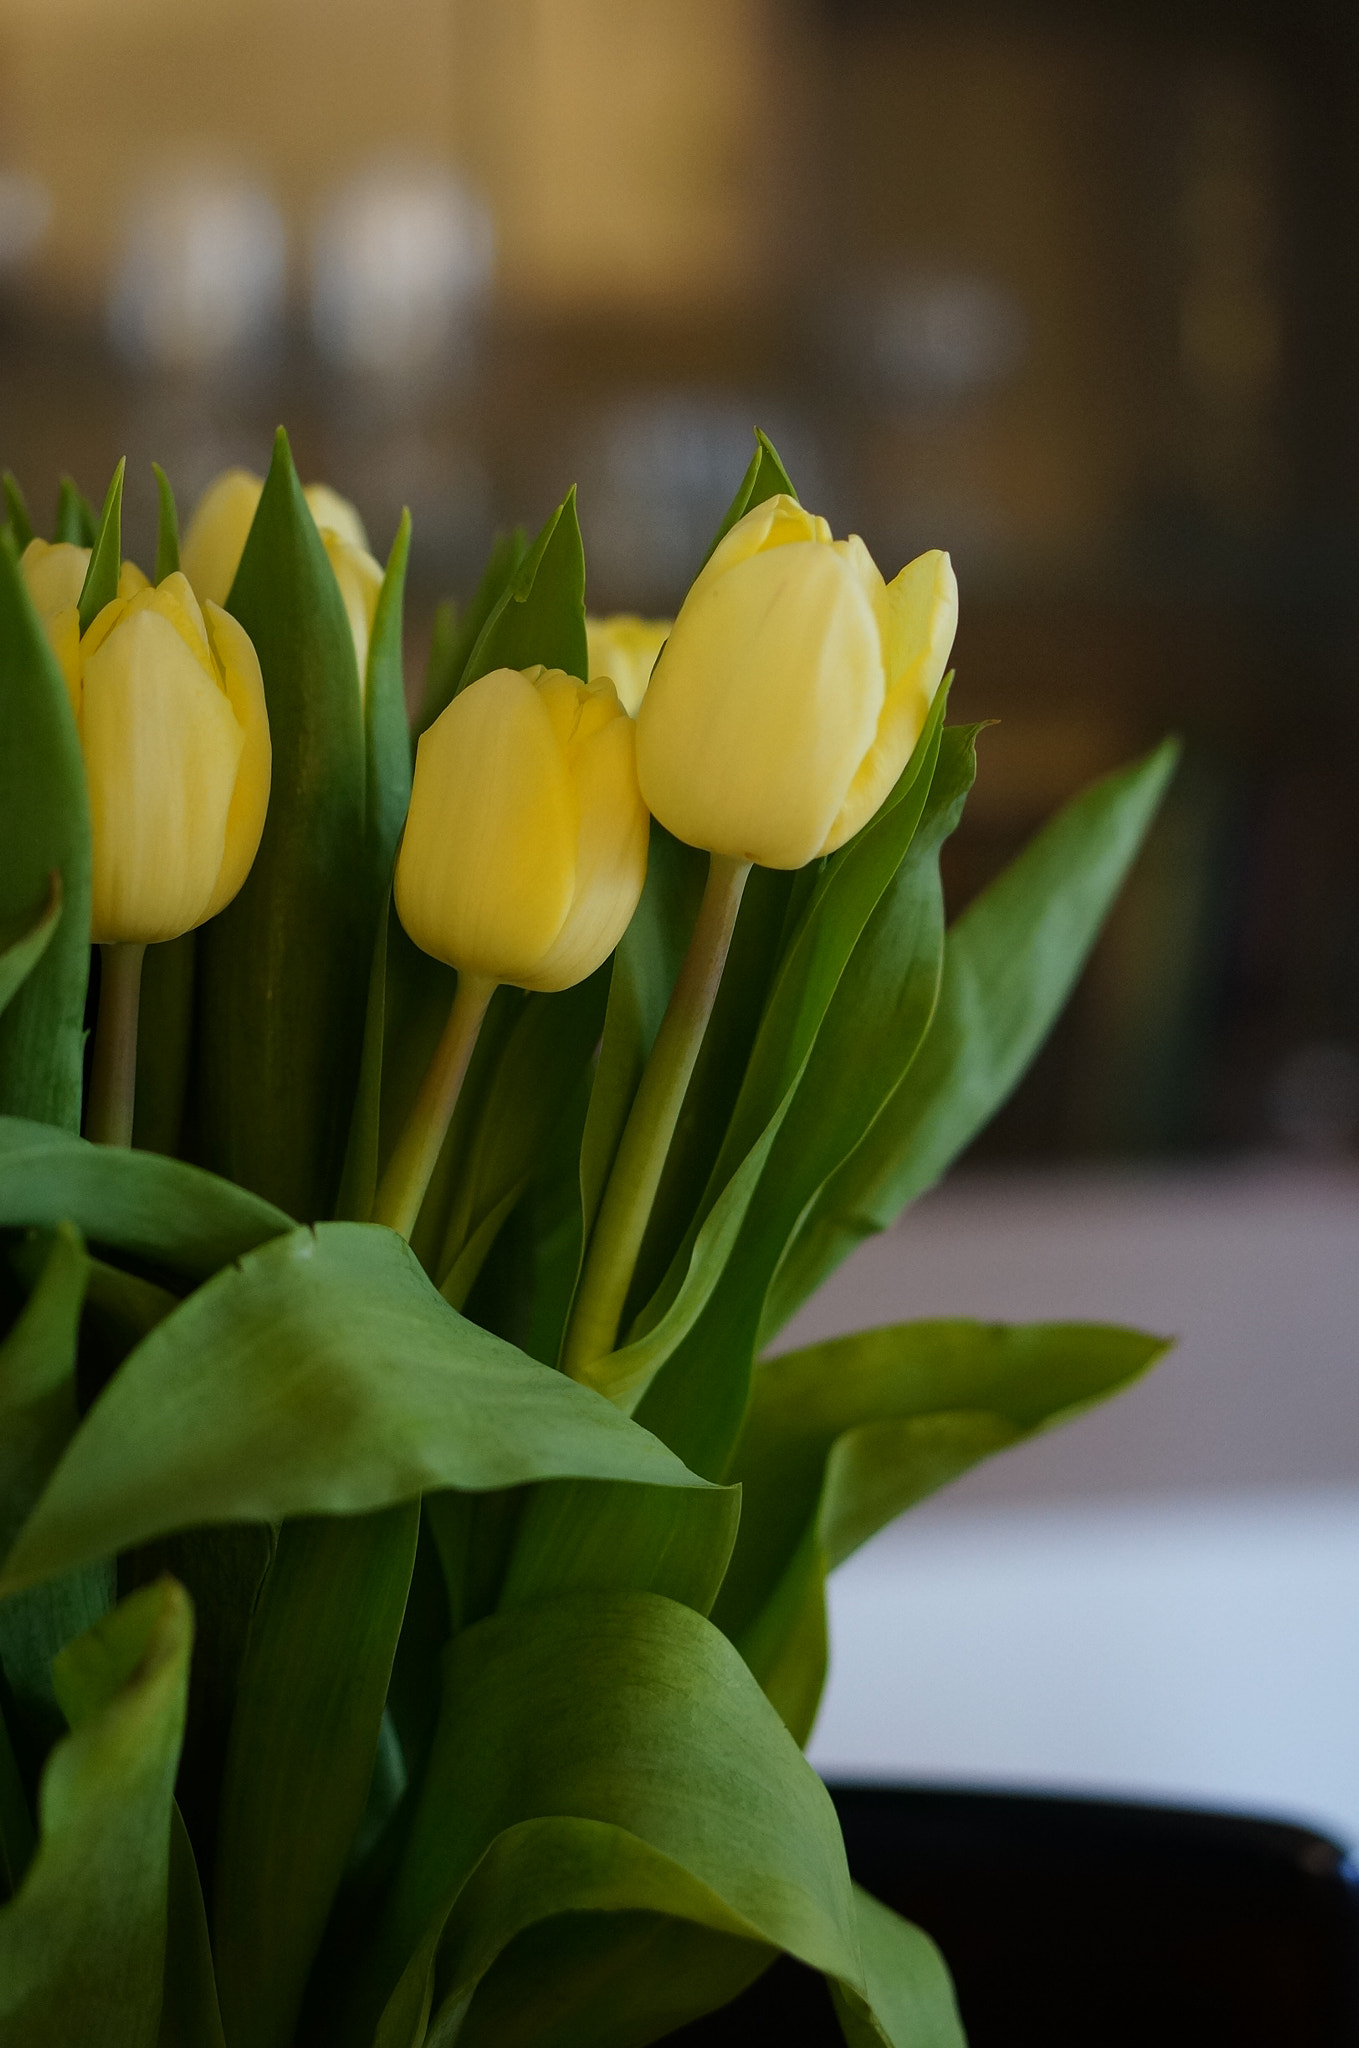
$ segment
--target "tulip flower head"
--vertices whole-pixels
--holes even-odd
[[[673,624],[670,620],[650,620],[629,614],[618,614],[603,618],[587,617],[586,624],[590,680],[611,679],[625,711],[635,719],[657,659]]]
[[[263,490],[263,479],[242,468],[225,471],[208,487],[190,519],[181,551],[182,567],[200,601],[225,606]],[[303,493],[323,542],[342,597],[352,633],[361,689],[365,683],[368,647],[383,577],[383,570],[369,551],[366,531],[355,507],[326,484],[311,484]]]
[[[686,596],[638,713],[638,773],[645,800],[662,824],[683,841],[731,858],[789,870],[840,847],[873,816],[896,782],[919,737],[945,669],[957,622],[957,589],[948,555],[935,550],[920,556],[887,585],[858,536],[835,542],[827,523],[780,494],[747,513],[723,538]]]
[[[403,925],[418,946],[466,974],[535,990],[560,990],[585,978],[609,955],[632,918],[645,877],[650,822],[637,785],[634,727],[609,680],[584,684],[558,670],[501,668],[481,678],[458,694],[419,741],[409,813],[395,873],[395,901]]]
[[[74,706],[87,777],[92,835],[92,937],[97,943],[152,942],[174,938],[217,914],[235,897],[252,865],[263,830],[270,786],[271,749],[262,677],[252,643],[240,624],[213,602],[201,609],[185,576],[177,571],[153,588],[132,564],[123,564],[119,597],[102,608],[79,643]]]

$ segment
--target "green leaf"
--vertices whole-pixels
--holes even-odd
[[[307,1220],[333,1213],[359,1068],[366,989],[380,904],[370,875],[365,805],[365,736],[353,641],[338,587],[281,433],[229,599],[229,608],[252,637],[263,675],[273,749],[272,796],[259,852],[240,894],[198,937],[200,1043],[196,1075],[200,1158],[215,1171]]]
[[[153,462],[152,466],[156,481],[158,501],[158,518],[154,576],[153,581],[158,585],[180,568],[179,534],[177,511],[173,491],[166,473],[159,464]]]
[[[24,1309],[0,1347],[0,1546],[8,1546],[44,1487],[78,1423],[75,1383],[76,1347],[90,1264],[77,1230],[63,1223],[54,1234],[41,1271]]]
[[[671,1486],[702,1485],[664,1447],[594,1395],[457,1315],[434,1289],[403,1240],[381,1227],[335,1222],[273,1241],[216,1275],[152,1331],[95,1402],[6,1563],[0,1594],[171,1530],[210,1522],[275,1521],[296,1514],[361,1514],[443,1488],[482,1491],[556,1477],[614,1478]]]
[[[162,1998],[173,1786],[184,1720],[192,1630],[192,1611],[181,1588],[168,1580],[132,1596],[58,1659],[58,1686],[74,1730],[54,1749],[42,1779],[39,1844],[18,1896],[0,1911],[0,2035],[8,2048],[51,2048],[54,2043],[80,2043],[82,2048],[156,2048]]]
[[[943,900],[938,865],[941,844],[955,826],[974,776],[973,733],[967,729],[945,731],[919,825],[860,931],[824,1011],[792,1097],[779,1125],[736,1244],[704,1313],[671,1359],[646,1404],[648,1424],[698,1469],[719,1477],[740,1428],[767,1290],[808,1203],[856,1144],[915,1057],[936,1004],[943,942]],[[813,924],[825,901],[813,895],[806,923]]]
[[[1080,1324],[990,1325],[961,1320],[907,1323],[841,1338],[765,1361],[755,1369],[745,1425],[731,1463],[731,1476],[742,1485],[744,1509],[736,1550],[713,1614],[763,1681],[778,1671],[779,1700],[800,1740],[809,1731],[824,1674],[824,1650],[816,1642],[823,1575],[896,1516],[982,1459],[1040,1429],[1055,1426],[1130,1383],[1164,1352],[1167,1340],[1109,1326]],[[796,1636],[803,1646],[790,1662],[785,1647]]]
[[[157,2048],[225,2048],[206,1914],[194,1852],[178,1804],[172,1806],[167,1906],[167,1931],[164,1994]]]
[[[52,875],[60,875],[62,913],[38,960],[0,1015],[0,1114],[30,1116],[74,1130],[79,1129],[83,1081],[84,1017],[89,961],[90,901],[90,836],[83,761],[65,684],[30,599],[12,547],[0,542],[0,794],[0,930],[9,935],[31,927],[52,899]]]
[[[47,900],[35,919],[17,936],[0,950],[0,1011],[4,1010],[41,959],[58,926],[62,909],[62,892],[60,871],[54,870],[50,878]]]
[[[833,1981],[830,1988],[848,2048],[967,2048],[947,1966],[935,1945],[926,1934],[856,1885],[853,1893],[867,1998]]]
[[[0,475],[0,485],[3,489],[8,521],[14,540],[16,551],[21,555],[34,537],[34,531],[27,503],[17,479],[12,471],[7,468]]]
[[[7,1548],[50,1478],[78,1424],[75,1372],[78,1337],[90,1266],[78,1233],[64,1223],[57,1227],[27,1304],[0,1349],[0,1547]],[[63,1726],[51,1677],[52,1657],[73,1637],[97,1621],[107,1609],[112,1590],[109,1567],[93,1563],[63,1578],[0,1603],[0,1664],[13,1708],[13,1730],[24,1776],[35,1783],[38,1766]]]
[[[373,1774],[383,1712],[414,1561],[420,1509],[412,1502],[374,1515],[286,1523],[254,1618],[240,1676],[223,1787],[214,1892],[214,1939],[226,2040],[243,2048],[287,2048],[293,2039],[306,1981],[363,1812]]]
[[[574,1595],[484,1622],[455,1639],[447,1660],[443,1712],[407,1845],[341,2039],[367,2042],[376,2011],[385,2005],[379,2043],[411,2039],[402,2029],[432,1995],[435,2039],[469,2006],[460,2040],[521,2039],[547,2044],[647,2041],[726,1998],[779,1948],[860,1987],[853,1909],[838,1826],[829,1799],[723,1637],[691,1609],[652,1594]],[[704,1929],[714,1940],[629,1945],[639,1911]],[[630,1916],[600,1927],[581,1913]]]
[[[498,1230],[525,1189],[570,1104],[601,1035],[610,981],[607,964],[582,982],[560,993],[531,995],[521,1007],[487,1082],[469,1101],[470,1117],[454,1136],[459,1142],[453,1157],[453,1199],[434,1271],[446,1296],[456,1307],[464,1303]]]
[[[706,562],[729,530],[749,511],[773,495],[786,494],[796,501],[797,494],[772,443],[762,430],[756,428],[756,452],[705,557]]]
[[[108,488],[78,604],[80,632],[85,633],[100,611],[117,597],[122,560],[121,543],[121,511],[126,458],[121,458]]]
[[[940,997],[928,1036],[908,1075],[849,1158],[825,1186],[803,1224],[771,1292],[761,1342],[766,1341],[862,1238],[888,1227],[906,1205],[933,1184],[1011,1093],[1062,1009],[1160,803],[1178,756],[1176,743],[1167,742],[1144,760],[1100,780],[1065,807],[961,917],[948,935]]]
[[[503,1613],[571,1592],[655,1592],[706,1615],[713,1605],[731,1557],[741,1512],[739,1488],[688,1489],[646,1488],[613,1482],[568,1479],[535,1487],[518,1522],[512,1556],[498,1600]]]
[[[54,539],[85,547],[93,547],[99,523],[91,505],[68,474],[60,478],[57,517]]]
[[[459,618],[451,605],[439,607],[436,617],[423,698],[414,730],[418,737],[430,726],[466,682],[474,678],[468,673],[470,658],[493,612],[506,598],[528,553],[527,535],[519,527],[496,536],[486,568],[476,591]]]
[[[411,743],[406,709],[403,652],[403,604],[411,535],[411,515],[405,510],[391,548],[373,622],[368,652],[364,701],[366,752],[366,795],[369,874],[380,899],[385,900],[410,799],[411,781]]]
[[[465,663],[459,688],[501,666],[523,670],[538,663],[584,680],[589,676],[585,624],[585,564],[573,488],[546,523],[508,585],[494,603]]]
[[[53,1227],[67,1219],[88,1239],[194,1279],[204,1278],[243,1253],[295,1227],[282,1212],[228,1182],[181,1162],[127,1149],[93,1145],[47,1125],[0,1116],[0,1226]]]

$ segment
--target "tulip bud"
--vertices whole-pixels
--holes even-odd
[[[659,821],[683,841],[731,858],[789,870],[838,848],[872,817],[899,777],[918,739],[944,672],[956,627],[958,594],[949,557],[936,550],[919,557],[887,585],[858,536],[834,542],[828,524],[781,494],[749,511],[723,538],[686,596],[642,702],[638,719],[638,773],[644,797]]]
[[[28,591],[64,677],[73,710],[78,712],[80,693],[80,630],[78,606],[90,559],[90,549],[66,542],[50,543],[34,537],[20,560]],[[120,566],[119,597],[131,597],[148,582],[136,565],[127,560]]]
[[[270,792],[271,750],[262,678],[252,643],[240,624],[213,602],[201,610],[184,574],[176,572],[155,588],[125,563],[118,598],[101,610],[78,645],[75,705],[89,792],[92,844],[92,937],[97,943],[152,942],[175,938],[223,910],[243,884],[258,849]]]
[[[614,684],[621,704],[631,717],[636,718],[656,661],[672,626],[671,620],[647,620],[631,614],[620,614],[602,618],[587,617],[586,625],[590,680],[609,678]]]
[[[225,471],[208,487],[190,519],[181,551],[182,567],[200,601],[224,605],[235,577],[263,487],[262,478],[241,468]],[[361,689],[365,681],[368,646],[384,572],[368,550],[367,536],[356,508],[326,484],[307,485],[304,496],[321,536],[341,593],[352,632]]]
[[[558,670],[501,668],[481,678],[456,696],[419,742],[409,814],[395,872],[395,900],[403,925],[418,946],[468,975],[538,990],[560,990],[586,978],[611,953],[632,918],[645,877],[650,822],[636,782],[634,727],[608,680],[585,685]]]

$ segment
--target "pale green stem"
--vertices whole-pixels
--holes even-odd
[[[486,1010],[497,985],[492,979],[460,973],[449,1016],[409,1117],[381,1179],[372,1209],[372,1220],[389,1226],[409,1240],[453,1115]]]
[[[140,987],[145,948],[141,942],[102,943],[100,990],[86,1128],[87,1137],[98,1144],[131,1146],[134,1116]]]
[[[625,1303],[679,1114],[717,994],[750,864],[714,854],[693,934],[633,1103],[598,1211],[563,1348],[562,1368],[574,1378],[588,1378],[590,1365],[614,1349]]]

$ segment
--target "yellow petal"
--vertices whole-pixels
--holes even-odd
[[[564,989],[588,977],[617,946],[637,907],[646,875],[650,819],[637,784],[634,725],[618,703],[611,683],[601,682],[580,693],[581,709],[568,755],[568,768],[576,793],[578,824],[574,890],[569,911],[557,938],[523,985],[540,990]]]
[[[621,704],[630,716],[636,716],[660,651],[671,629],[672,620],[649,620],[626,613],[602,618],[587,617],[586,624],[590,679],[609,678],[615,686]]]
[[[705,569],[686,599],[653,674],[638,717],[638,774],[643,795],[652,812],[680,839],[725,855],[778,868],[800,867],[820,852],[863,757],[873,742],[887,689],[879,623],[853,563],[831,547],[815,540],[780,544],[746,556],[714,578]],[[791,501],[783,500],[770,519],[792,525]]]
[[[203,919],[215,916],[235,897],[250,870],[258,850],[266,818],[271,784],[272,752],[264,688],[256,650],[243,626],[220,607],[208,602],[205,617],[212,655],[224,692],[242,735],[242,750],[226,823],[222,864]]]
[[[809,543],[828,546],[832,540],[831,528],[824,518],[808,512],[788,494],[777,494],[763,501],[740,519],[719,542],[695,582],[694,589],[721,576],[729,569],[757,554],[779,546]]]
[[[27,545],[21,558],[21,566],[28,589],[36,610],[45,618],[77,605],[88,568],[91,550],[64,542],[51,543],[35,537]]]
[[[907,565],[884,591],[885,651],[890,683],[873,743],[860,765],[821,851],[828,854],[842,845],[873,816],[899,778],[920,735],[943,676],[956,632],[958,612],[957,584],[948,554],[934,549]]]
[[[365,553],[369,552],[369,541],[363,522],[354,505],[325,483],[312,483],[305,488],[304,496],[318,529],[324,533],[330,531],[349,545]]]
[[[133,561],[125,559],[120,566],[117,593],[119,597],[129,598],[150,587],[150,580],[140,568]]]
[[[200,602],[226,603],[263,488],[262,478],[238,467],[220,474],[205,492],[192,514],[181,548],[181,566]]]
[[[548,711],[533,683],[517,671],[502,668],[480,679],[456,696],[419,742],[410,808],[396,870],[395,901],[402,923],[417,946],[463,971],[522,986],[557,938],[569,908],[574,886],[576,807],[563,749]]]
[[[194,927],[205,916],[222,865],[227,819],[243,746],[243,735],[225,694],[202,669],[168,619],[147,607],[123,619],[85,661],[81,736],[89,788],[93,853],[92,937],[97,941],[161,941]]]
[[[361,693],[366,689],[366,668],[371,632],[383,581],[383,569],[370,554],[328,527],[321,529],[321,537],[341,594],[353,639]]]

